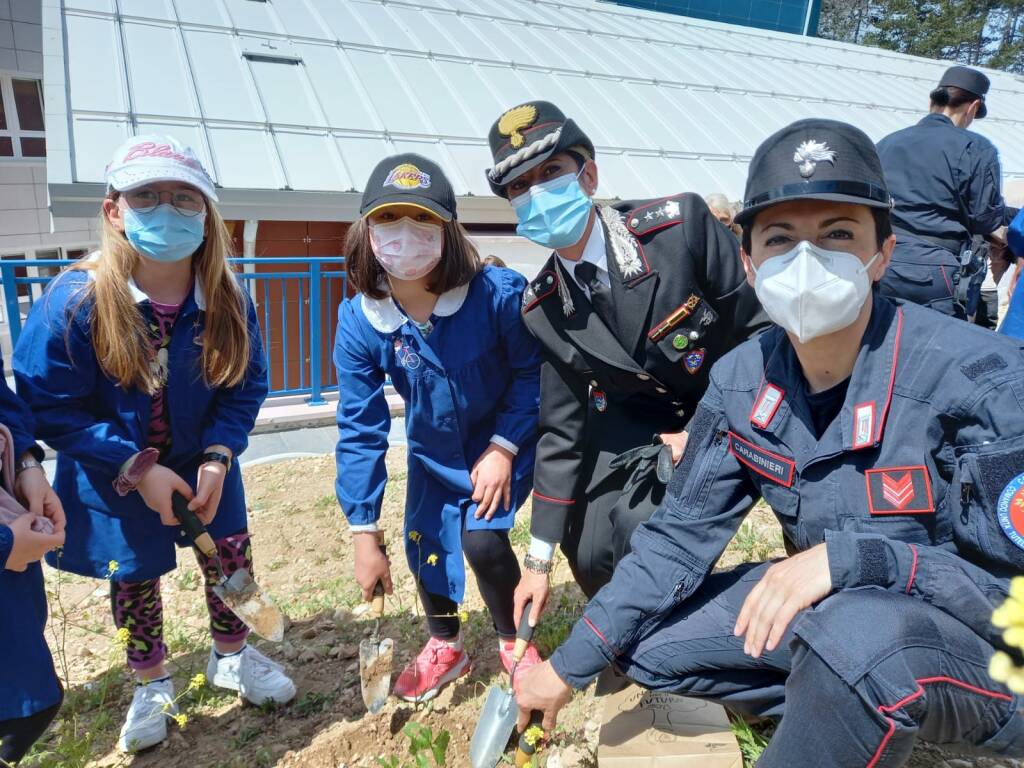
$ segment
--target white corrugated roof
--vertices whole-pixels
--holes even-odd
[[[458,195],[481,199],[460,201],[463,220],[511,220],[507,205],[492,198],[483,174],[490,161],[485,135],[503,109],[529,99],[550,99],[578,121],[597,146],[602,197],[656,197],[684,190],[741,197],[749,155],[767,134],[800,117],[831,117],[855,123],[876,139],[916,121],[926,109],[927,94],[948,64],[807,37],[764,31],[579,0],[65,0],[43,0],[49,179],[55,214],[92,214],[109,153],[131,133],[171,132],[194,146],[221,187],[226,215],[246,215],[247,206],[272,206],[280,218],[347,218],[373,165],[385,154],[412,150],[436,159],[449,173]],[[1023,177],[1024,79],[991,71],[990,116],[974,125],[1000,148],[1006,175]]]

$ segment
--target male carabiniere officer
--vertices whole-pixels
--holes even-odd
[[[533,101],[509,109],[492,125],[489,138],[494,164],[486,173],[493,192],[508,199],[519,217],[518,233],[555,251],[524,295],[524,321],[544,347],[540,426],[531,530],[534,537],[517,597],[517,617],[527,597],[534,598],[534,620],[543,611],[553,550],[559,541],[584,592],[591,597],[607,582],[617,561],[625,554],[634,527],[649,517],[663,496],[664,485],[685,444],[684,428],[707,386],[710,365],[766,321],[743,275],[735,237],[712,217],[704,201],[694,194],[597,206],[592,199],[599,182],[593,144],[580,128],[551,102]]]
[[[517,695],[523,719],[541,709],[548,728],[574,688],[581,688],[611,663],[645,687],[720,701],[742,713],[783,718],[758,768],[890,768],[904,764],[917,738],[1024,756],[1023,700],[989,678],[986,667],[995,647],[1007,648],[989,618],[1008,593],[1009,578],[1024,569],[1024,345],[910,303],[895,302],[871,290],[886,268],[893,249],[888,194],[876,152],[867,136],[853,126],[826,120],[803,120],[767,138],[752,158],[741,221],[745,267],[765,310],[778,325],[725,356],[711,371],[711,383],[691,423],[689,444],[657,513],[634,533],[633,548],[559,650],[521,678]],[[716,574],[711,571],[750,508],[763,496],[799,552],[782,561],[750,564]],[[799,158],[813,146],[818,159]]]
[[[967,130],[973,121],[987,116],[985,96],[989,89],[989,78],[979,71],[961,66],[950,67],[930,95],[931,112],[915,125],[889,135],[878,143],[877,149],[894,203],[892,219],[898,242],[890,267],[881,284],[882,294],[923,304],[949,315],[965,317],[964,307],[957,296],[964,297],[971,274],[983,267],[979,259],[972,258],[970,244],[973,235],[987,236],[1009,221],[1001,192],[1001,174],[998,152],[988,139]]]

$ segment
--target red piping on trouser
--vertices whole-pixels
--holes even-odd
[[[925,692],[923,685],[941,683],[956,686],[969,692],[1009,702],[1013,700],[1012,696],[1003,693],[986,690],[955,679],[943,676],[920,678],[915,681],[919,689],[891,705],[880,705],[876,708],[881,714],[886,715],[899,709],[922,696]],[[886,717],[888,724],[888,729],[872,758],[867,764],[866,768],[875,768],[896,729],[896,724],[892,718]]]
[[[561,499],[544,495],[534,490],[533,496],[547,502],[566,506],[574,504],[574,500],[570,499]]]
[[[918,564],[918,554],[917,547],[912,544],[908,544],[908,545],[912,552],[913,559],[909,578],[904,592],[909,595],[916,576],[916,572]]]

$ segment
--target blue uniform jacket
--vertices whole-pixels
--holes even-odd
[[[965,244],[975,235],[987,235],[1006,223],[1006,210],[1001,190],[1001,173],[998,152],[991,142],[979,134],[956,127],[948,117],[937,113],[927,115],[915,125],[896,132],[882,139],[877,146],[890,193],[895,201],[892,217],[894,227],[910,233]]]
[[[23,572],[7,571],[6,564],[13,545],[13,536],[8,526],[0,525],[0,659],[4,660],[3,672],[0,676],[0,721],[27,717],[57,704],[61,697],[61,691],[44,633],[47,616],[47,606],[41,564],[33,563]],[[37,448],[32,437],[33,423],[29,409],[8,386],[0,360],[0,420],[12,433],[16,458]]]
[[[164,526],[136,492],[120,497],[111,485],[126,460],[147,446],[151,397],[139,389],[126,390],[107,377],[98,364],[91,342],[89,317],[92,300],[84,300],[83,289],[90,278],[85,271],[71,270],[53,280],[30,314],[15,349],[14,368],[18,391],[31,408],[37,424],[36,436],[58,451],[55,487],[67,514],[66,543],[59,561],[60,568],[86,576],[105,578],[110,560],[118,562],[117,579],[137,582],[157,577],[175,568],[175,544],[189,544],[180,528]],[[264,352],[254,309],[247,300],[251,352],[247,377],[236,387],[211,390],[204,384],[200,370],[205,302],[197,283],[182,307],[173,329],[168,354],[167,406],[173,445],[160,463],[174,470],[194,487],[203,449],[214,444],[226,445],[237,457],[243,452],[268,388]],[[247,521],[241,474],[237,460],[226,478],[218,513],[209,529],[214,538],[230,535],[246,527]],[[147,298],[133,285],[129,285],[144,311],[149,311]],[[59,565],[55,557],[47,556],[51,565]]]
[[[632,553],[620,563],[612,580],[589,605],[567,641],[551,658],[556,671],[571,684],[580,688],[632,643],[641,629],[649,627],[698,589],[752,506],[762,496],[772,508],[789,539],[802,551],[825,541],[834,590],[871,586],[917,597],[957,618],[994,646],[1003,647],[999,632],[990,625],[991,612],[1007,594],[1009,578],[1024,569],[1024,345],[913,304],[899,305],[877,295],[841,413],[818,441],[815,437],[803,377],[787,335],[777,327],[739,347],[713,367],[710,386],[692,422],[689,445],[659,510],[632,538]],[[849,627],[850,632],[869,632],[871,627]]]
[[[539,349],[522,322],[520,310],[526,279],[511,270],[487,266],[469,284],[440,295],[432,318],[434,328],[425,339],[391,299],[373,300],[361,295],[341,303],[334,356],[339,382],[337,465],[337,496],[346,517],[355,530],[372,528],[379,518],[386,480],[385,457],[390,418],[383,387],[387,375],[405,402],[408,449],[405,530],[421,535],[417,543],[405,537],[411,571],[419,574],[428,591],[462,602],[465,580],[461,541],[464,518],[466,529],[511,529],[515,512],[531,492],[539,406]],[[476,519],[469,471],[491,441],[517,449],[513,467],[511,508],[498,510],[490,522]],[[427,562],[432,554],[438,555],[435,566]]]

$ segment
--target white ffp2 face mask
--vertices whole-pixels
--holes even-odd
[[[880,254],[876,253],[866,265],[855,254],[822,249],[807,241],[800,241],[791,251],[767,259],[756,271],[755,292],[770,319],[795,336],[803,343],[845,328],[855,321],[870,291],[871,282],[867,272]]]
[[[415,221],[406,216],[396,221],[369,224],[371,246],[375,256],[385,271],[393,277],[404,280],[415,280],[428,275],[441,260],[444,240],[442,226],[432,223]]]

